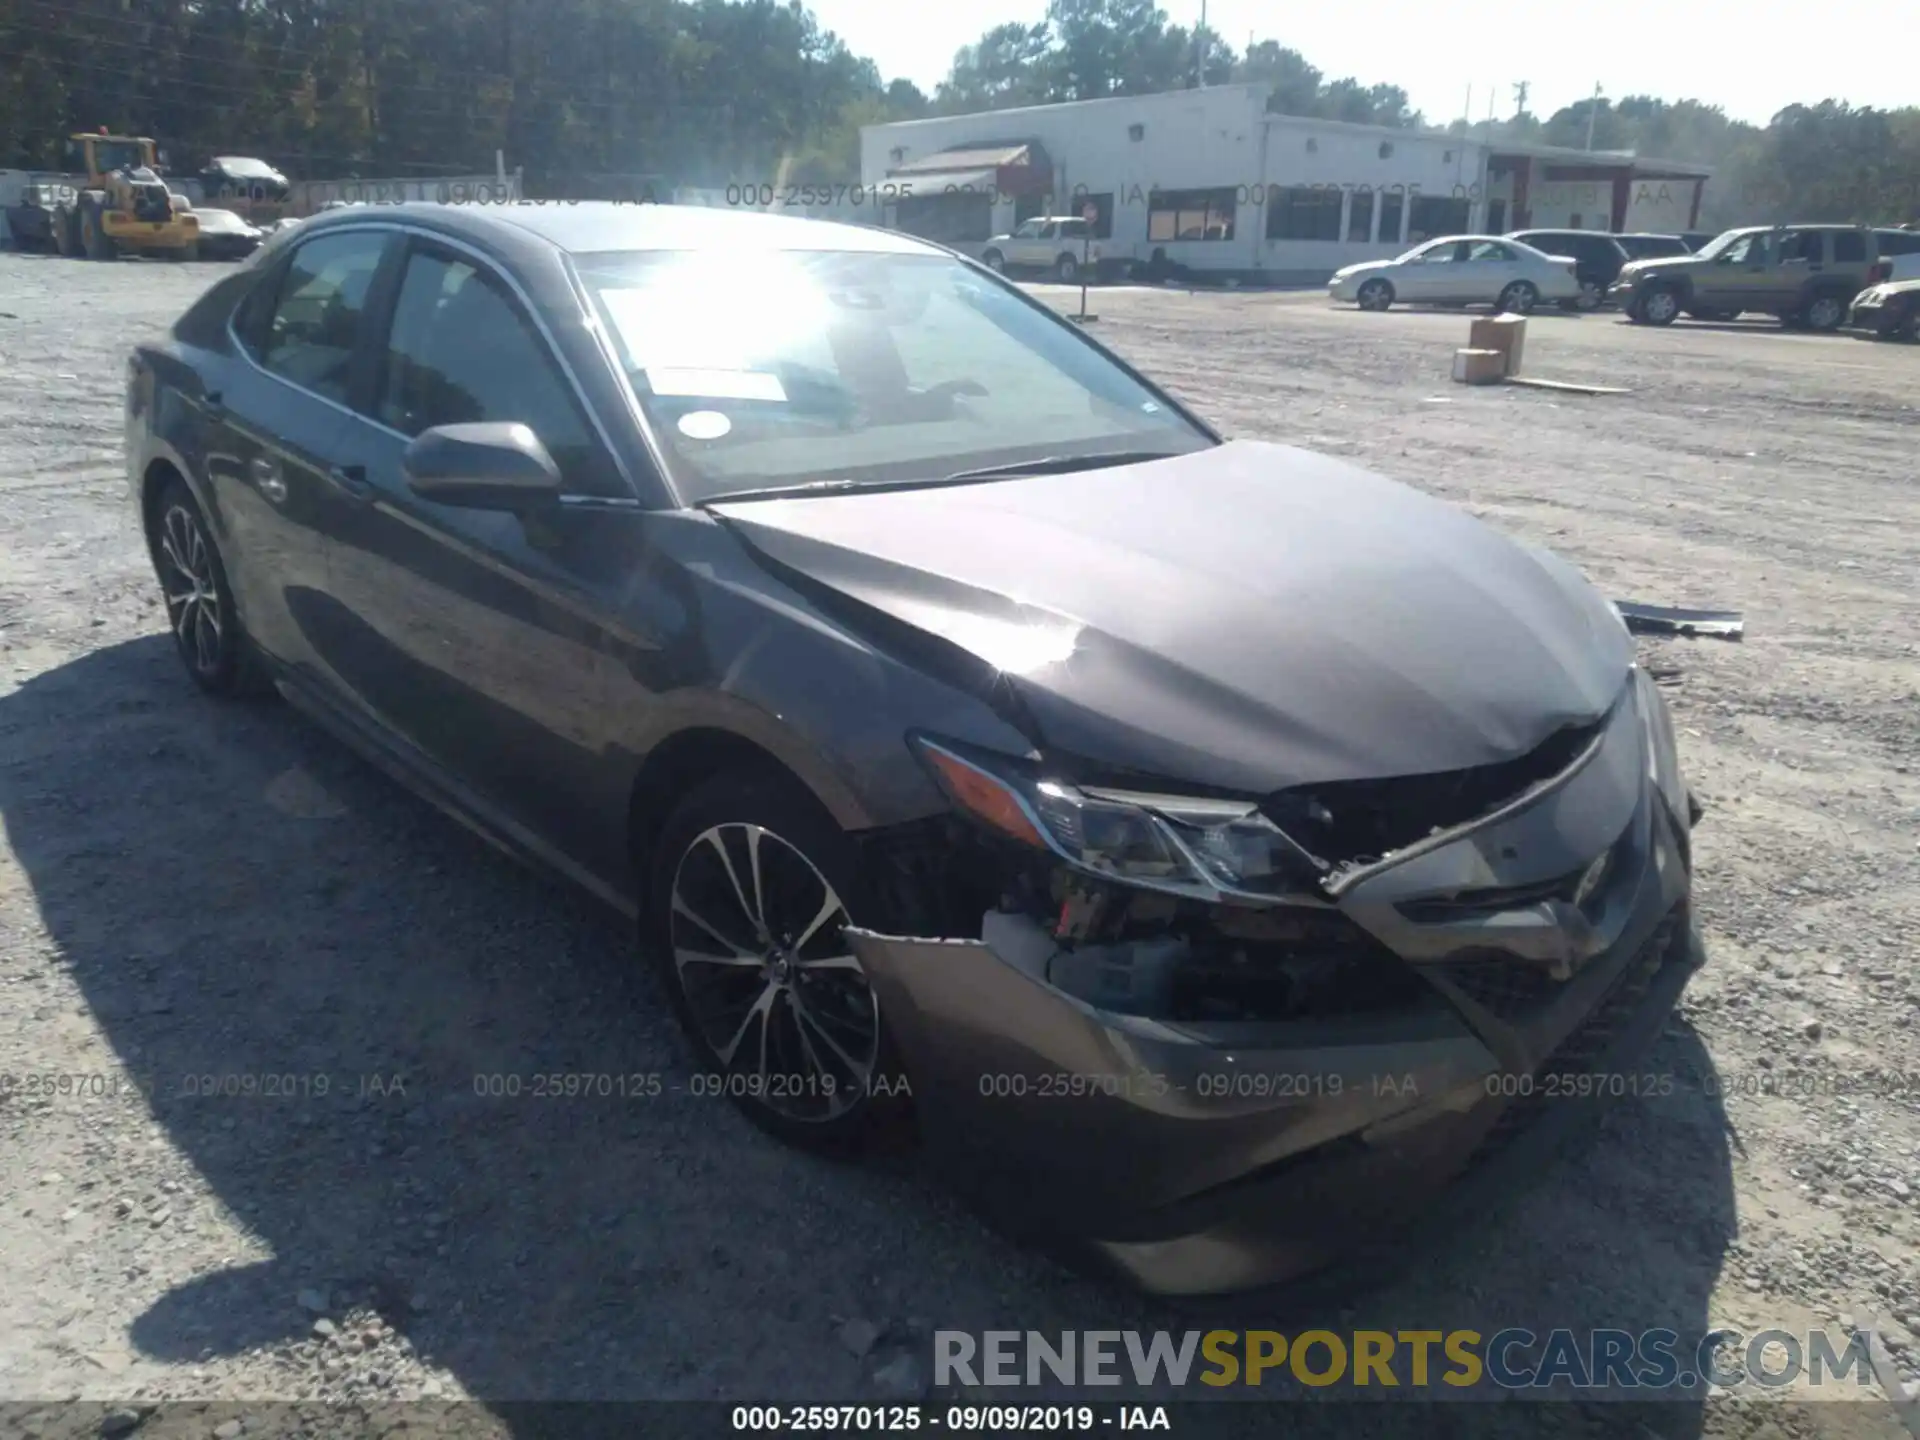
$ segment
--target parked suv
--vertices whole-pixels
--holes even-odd
[[[1535,229],[1510,232],[1506,238],[1520,241],[1548,254],[1573,260],[1581,292],[1575,300],[1561,302],[1564,309],[1591,310],[1602,304],[1610,286],[1630,256],[1614,236],[1592,231]]]
[[[1793,225],[1776,227],[1749,227],[1727,231],[1692,255],[1630,261],[1608,292],[1633,322],[1668,325],[1681,314],[1704,320],[1728,320],[1748,311],[1772,314],[1791,326],[1831,332],[1845,322],[1852,299],[1875,281],[1880,254],[1878,234],[1867,227],[1836,225]]]
[[[993,269],[1006,272],[1027,271],[1048,271],[1065,284],[1077,281],[1083,261],[1097,268],[1102,254],[1098,244],[1088,245],[1088,224],[1084,219],[1071,217],[1032,218],[1019,224],[1011,234],[993,237],[982,251],[981,259]]]

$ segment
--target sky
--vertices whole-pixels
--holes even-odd
[[[1885,108],[1920,103],[1920,82],[1911,47],[1895,41],[1886,0],[1822,0],[1818,32],[1845,42],[1808,45],[1808,32],[1791,11],[1732,4],[1730,0],[1617,0],[1583,14],[1577,29],[1566,12],[1513,0],[1453,0],[1445,5],[1352,1],[1281,8],[1270,0],[1207,0],[1207,24],[1240,51],[1250,38],[1280,40],[1329,76],[1400,85],[1430,121],[1445,123],[1464,114],[1471,84],[1474,119],[1485,119],[1491,98],[1502,116],[1513,113],[1515,82],[1529,84],[1528,110],[1543,117],[1592,93],[1597,83],[1609,97],[1638,93],[1719,103],[1731,117],[1762,124],[1787,104],[1832,98]],[[820,23],[877,64],[887,79],[908,78],[929,92],[946,75],[955,51],[998,23],[1042,20],[1046,0],[988,0],[978,7],[893,0],[808,0]],[[1200,0],[1160,0],[1170,22],[1192,26],[1200,17]]]

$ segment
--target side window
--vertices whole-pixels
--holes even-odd
[[[1877,252],[1883,257],[1887,257],[1920,253],[1920,232],[1881,231],[1876,233]]]
[[[361,231],[319,236],[298,247],[283,274],[258,357],[264,369],[338,403],[347,404],[351,366],[368,292],[388,243],[387,233]]]
[[[1832,238],[1832,258],[1835,263],[1860,263],[1868,260],[1866,238],[1862,232],[1835,232]]]
[[[273,311],[279,276],[277,269],[269,269],[263,273],[236,309],[233,318],[233,330],[247,354],[259,363],[264,357],[268,322]]]
[[[470,263],[424,250],[410,256],[396,302],[376,405],[376,418],[409,437],[438,425],[490,421],[523,422],[540,437],[573,493],[617,498],[629,493],[588,424],[569,385],[545,343],[495,279]]]
[[[1818,231],[1803,231],[1783,237],[1780,255],[1781,261],[1802,261],[1814,264],[1822,263],[1823,256],[1823,233]]]
[[[1469,260],[1503,262],[1517,260],[1519,255],[1509,247],[1492,241],[1480,241],[1472,244],[1467,257]]]

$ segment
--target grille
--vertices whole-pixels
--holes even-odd
[[[1553,979],[1542,966],[1501,956],[1456,962],[1436,968],[1470,999],[1494,1015],[1507,1019],[1526,1015],[1545,1004],[1564,987],[1564,982]]]
[[[1420,841],[1434,832],[1470,822],[1564,771],[1600,733],[1608,717],[1604,715],[1590,722],[1564,727],[1528,753],[1501,763],[1455,771],[1299,787],[1274,794],[1262,807],[1268,817],[1318,857],[1336,865],[1367,862]]]
[[[1575,1076],[1588,1073],[1614,1041],[1650,989],[1666,962],[1673,942],[1685,920],[1684,909],[1668,917],[1635,956],[1588,1018],[1548,1058],[1536,1073],[1533,1091],[1510,1104],[1478,1147],[1469,1166],[1477,1165],[1492,1158],[1528,1129],[1548,1105],[1559,1103],[1559,1094],[1549,1095],[1538,1080],[1548,1076]]]

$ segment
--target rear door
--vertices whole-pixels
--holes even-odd
[[[417,236],[410,239],[393,293],[389,324],[343,448],[360,502],[333,535],[328,564],[336,605],[327,658],[350,686],[354,707],[417,760],[424,760],[492,810],[603,879],[619,876],[623,808],[611,775],[622,730],[604,702],[605,619],[641,564],[634,529],[639,506],[527,304],[491,262],[466,250]],[[408,486],[402,457],[411,438],[434,425],[515,420],[533,428],[563,472],[569,501],[533,516],[452,506],[421,499]]]
[[[1472,302],[1495,300],[1508,284],[1525,276],[1519,252],[1509,245],[1495,240],[1480,240],[1468,243],[1464,263],[1457,268],[1456,277],[1463,288],[1450,298]]]
[[[232,539],[232,581],[250,636],[271,656],[311,678],[317,656],[310,627],[328,584],[324,537],[330,510],[339,499],[333,478],[337,444],[350,419],[347,403],[354,364],[367,346],[366,313],[372,286],[394,237],[387,230],[351,230],[319,235],[300,244],[252,293],[235,318],[235,331],[243,357],[209,410],[208,476]]]
[[[1828,232],[1818,229],[1782,231],[1777,237],[1776,261],[1763,278],[1763,288],[1749,307],[1776,313],[1790,313],[1805,304],[1808,288],[1825,273],[1829,259]]]

